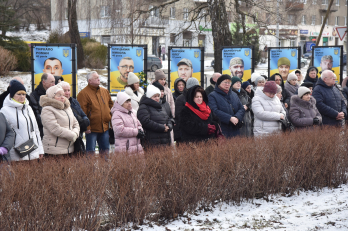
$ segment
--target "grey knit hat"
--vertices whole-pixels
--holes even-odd
[[[186,84],[186,88],[188,89],[196,85],[199,85],[199,83],[197,79],[193,77],[192,77],[188,79]]]
[[[303,98],[301,97],[307,93],[310,93],[311,91],[309,88],[301,86],[301,87],[298,88],[298,96],[301,98]]]

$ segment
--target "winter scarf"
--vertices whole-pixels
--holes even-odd
[[[295,86],[290,84],[288,81],[285,83],[285,89],[292,95],[290,96],[295,95],[297,94],[297,91],[299,87],[299,86],[297,83]]]
[[[191,110],[198,116],[203,120],[207,120],[209,118],[211,111],[211,110],[207,104],[203,101],[202,104],[195,104],[198,106],[199,110],[198,110],[191,105],[187,102],[186,102],[185,106],[189,108]]]

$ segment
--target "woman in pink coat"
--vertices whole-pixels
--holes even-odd
[[[115,152],[126,152],[130,154],[143,154],[143,149],[140,142],[140,138],[144,138],[145,135],[141,124],[137,118],[136,113],[132,109],[130,96],[126,92],[121,92],[117,94],[117,98],[111,111],[112,115],[112,124],[115,136]]]

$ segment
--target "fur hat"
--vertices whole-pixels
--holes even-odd
[[[294,72],[292,72],[288,75],[287,80],[287,81],[294,80],[298,80],[298,78]]]
[[[158,82],[154,82],[153,85],[154,86],[161,90],[162,91],[164,91],[164,87]]]
[[[58,91],[62,91],[64,92],[60,85],[55,85],[53,86],[52,86],[46,90],[46,96],[50,98],[54,98],[54,97]]]
[[[152,85],[149,85],[147,88],[146,97],[150,98],[156,94],[162,95],[161,94],[160,89]]]
[[[252,72],[251,78],[251,82],[253,82],[254,83],[257,78],[261,76],[259,73],[255,72],[253,74]]]
[[[235,76],[233,77],[232,78],[232,85],[230,86],[233,86],[236,82],[240,81],[238,82],[242,82],[240,78],[236,76]]]
[[[309,88],[301,86],[301,87],[298,88],[298,96],[301,98],[303,98],[301,97],[307,93],[310,93],[311,91]]]
[[[283,57],[279,59],[278,60],[277,65],[278,67],[282,65],[286,65],[290,67],[290,60],[288,58],[284,57]]]
[[[217,86],[219,86],[225,79],[226,81],[226,79],[231,81],[232,83],[232,79],[230,75],[226,74],[223,74],[225,75],[220,76],[217,81]]]
[[[199,83],[197,79],[193,77],[192,77],[188,79],[186,84],[186,88],[188,89],[196,85],[199,85]]]
[[[135,83],[139,82],[139,78],[132,72],[129,72],[128,75],[127,84],[130,85],[134,84]]]
[[[26,93],[26,89],[23,84],[22,85],[19,81],[15,80],[11,80],[10,85],[10,97],[13,98],[16,93],[21,91],[22,93]]]
[[[264,89],[263,87],[263,92],[267,92],[272,94],[276,94],[277,92],[277,84],[273,81],[267,81],[265,84]]]
[[[244,90],[250,85],[251,85],[249,81],[245,81],[247,82],[243,82],[241,86]]]
[[[122,106],[128,99],[131,99],[129,95],[127,93],[123,92],[119,92],[117,95],[117,103]]]
[[[161,69],[157,69],[154,74],[155,74],[155,81],[157,81],[164,78],[165,80],[166,78],[166,77],[164,73]]]

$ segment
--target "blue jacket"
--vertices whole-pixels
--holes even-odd
[[[209,100],[208,103],[209,106],[216,116],[220,119],[222,132],[226,137],[233,137],[239,135],[240,133],[239,129],[234,126],[230,121],[230,117],[235,117],[242,121],[245,113],[245,110],[239,99],[238,95],[230,89],[227,95],[225,92],[224,92],[216,85],[214,90],[208,97]]]
[[[322,116],[322,119],[323,125],[340,125],[341,121],[336,120],[336,118],[339,112],[344,112],[344,113],[346,117],[347,113],[346,106],[342,97],[337,87],[332,86],[330,87],[326,85],[324,81],[320,78],[319,78],[317,82],[316,87],[313,91],[312,95],[316,100],[316,104],[317,108]]]
[[[79,123],[80,127],[80,133],[82,134],[87,128],[90,124],[90,122],[88,118],[82,109],[77,99],[70,97],[69,99],[70,105],[74,114],[74,115],[77,119]],[[76,113],[77,111],[78,115]],[[81,119],[78,118],[81,117]]]

